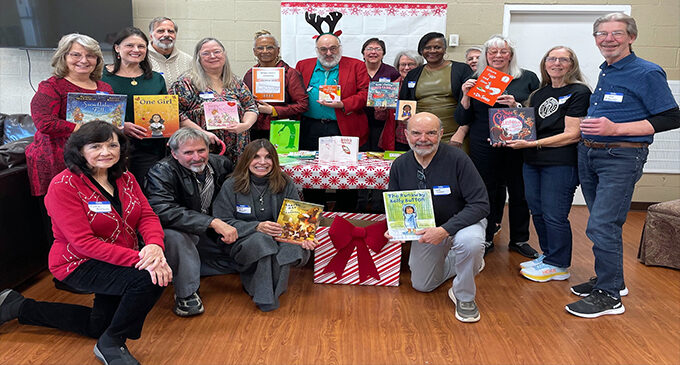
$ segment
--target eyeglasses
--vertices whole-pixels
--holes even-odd
[[[254,48],[256,49],[256,50],[261,52],[266,50],[267,51],[273,51],[278,47],[272,46],[259,46]]]
[[[571,63],[571,59],[570,58],[562,57],[548,57],[545,59],[547,63]]]
[[[373,52],[381,52],[382,50],[382,48],[380,47],[367,47],[369,48],[365,48],[364,51]]]
[[[336,53],[339,49],[339,47],[337,46],[332,46],[327,48],[325,47],[317,47],[317,50],[323,54],[327,53],[329,51],[332,53]]]
[[[442,46],[436,45],[434,46],[427,46],[422,49],[425,51],[440,51],[444,49]]]
[[[408,63],[399,63],[398,67],[401,68],[413,68],[417,67],[417,64],[415,62],[412,62]]]
[[[609,34],[610,34],[616,39],[620,39],[624,37],[627,33],[626,31],[614,31],[610,33],[609,32],[603,31],[598,31],[593,33],[593,36],[598,39],[603,39],[607,38]]]
[[[200,56],[203,57],[208,57],[213,56],[218,57],[220,56],[225,52],[221,50],[214,50],[212,51],[205,51],[200,53]]]
[[[84,54],[84,55],[78,52],[71,52],[67,53],[67,55],[72,58],[79,60],[83,58],[81,57],[85,57],[88,61],[94,61],[98,59],[98,56],[93,54]]]
[[[409,130],[409,134],[416,138],[419,138],[424,134],[428,137],[437,137],[439,133],[439,131],[435,130],[430,131],[423,133],[424,132],[417,131],[413,131]]]
[[[488,54],[486,55],[492,55],[499,54],[503,56],[510,54],[510,51],[506,49],[488,49],[486,53]]]
[[[418,188],[419,189],[427,189],[426,177],[423,170],[419,169],[417,170]]]

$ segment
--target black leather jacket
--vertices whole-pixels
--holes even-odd
[[[201,213],[201,204],[197,181],[189,170],[180,165],[171,155],[160,161],[149,170],[144,183],[144,190],[150,205],[159,218],[163,228],[169,228],[193,234],[199,234],[206,233],[214,217],[210,215]],[[215,173],[213,202],[219,192],[222,185],[233,170],[231,162],[225,157],[211,154],[208,161]]]

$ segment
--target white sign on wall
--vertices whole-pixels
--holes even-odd
[[[387,53],[384,58],[385,63],[392,65],[396,54],[403,50],[416,50],[419,39],[428,32],[436,32],[445,33],[447,4],[423,3],[380,3],[358,2],[316,2],[295,1],[291,2],[281,2],[281,57],[293,67],[301,59],[316,57],[314,36],[319,34],[315,28],[305,21],[305,12],[326,16],[331,12],[338,12],[343,14],[334,29],[343,31],[340,37],[343,47],[343,55],[363,60],[360,49],[366,40],[373,37],[381,38],[386,44]],[[323,30],[328,32],[328,24],[323,24]]]

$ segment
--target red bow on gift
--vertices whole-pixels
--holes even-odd
[[[358,267],[360,281],[364,281],[370,277],[380,280],[380,276],[368,250],[369,248],[376,253],[381,251],[388,241],[384,236],[384,232],[388,229],[385,219],[366,227],[356,227],[344,218],[338,216],[334,218],[328,233],[333,245],[338,252],[330,261],[322,273],[334,272],[337,278],[341,279],[348,261],[355,247],[357,249]]]

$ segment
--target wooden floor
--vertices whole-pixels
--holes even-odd
[[[676,364],[680,363],[680,271],[642,265],[635,259],[645,212],[631,212],[624,228],[624,265],[629,295],[622,300],[627,310],[624,315],[582,319],[568,314],[563,307],[578,298],[569,292],[569,286],[587,280],[593,273],[593,258],[590,244],[584,234],[588,211],[583,207],[574,207],[571,215],[574,237],[572,276],[568,281],[536,283],[521,278],[517,266],[524,258],[507,250],[507,224],[496,238],[496,250],[486,258],[486,267],[477,279],[477,300],[482,316],[479,323],[465,325],[454,318],[454,308],[447,295],[448,284],[427,295],[410,288],[408,269],[401,273],[401,286],[392,288],[312,284],[312,267],[292,271],[288,292],[282,296],[280,309],[270,313],[261,313],[242,290],[237,275],[203,278],[201,290],[206,312],[198,317],[185,319],[172,315],[173,293],[168,289],[148,317],[141,340],[128,342],[131,352],[144,364]],[[0,327],[0,364],[98,364],[92,353],[95,340],[50,329],[20,325],[12,321]],[[90,304],[91,296],[70,294],[53,288],[50,275],[46,273],[23,291],[24,295],[43,300]],[[538,247],[533,236],[531,245]]]

